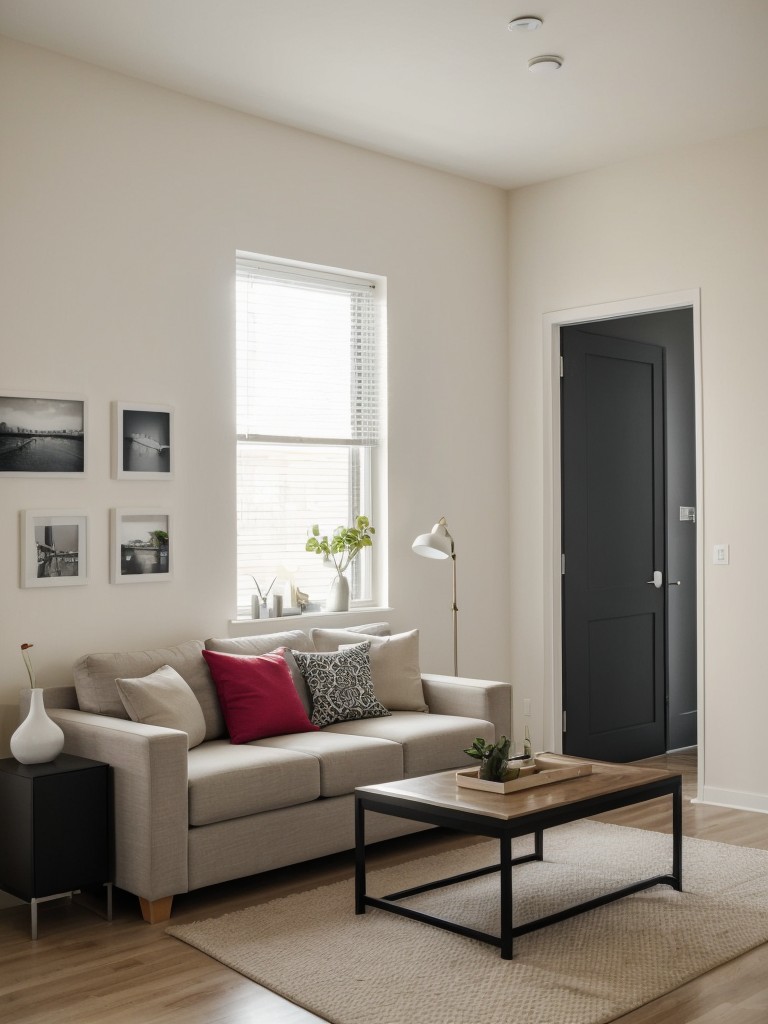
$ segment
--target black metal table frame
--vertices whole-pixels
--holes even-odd
[[[660,884],[669,885],[678,891],[682,891],[682,779],[679,774],[613,792],[580,799],[568,804],[540,809],[523,816],[507,820],[455,808],[446,808],[394,795],[356,790],[355,798],[355,914],[364,914],[367,907],[373,907],[427,923],[499,947],[501,959],[512,959],[514,938]],[[650,877],[555,913],[513,927],[512,880],[512,865],[543,859],[543,831],[552,827],[667,795],[672,796],[672,873]],[[380,897],[369,896],[366,891],[365,811],[372,811],[499,840],[499,863]],[[495,872],[500,873],[500,937],[400,905],[396,902],[427,891]],[[534,853],[512,858],[512,839],[534,834]]]

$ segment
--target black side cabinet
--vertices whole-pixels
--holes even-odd
[[[107,918],[111,919],[111,888],[109,862],[109,766],[104,763],[61,753],[52,763],[24,765],[11,758],[0,760],[0,827],[3,837],[0,843],[0,888],[31,904],[32,939],[37,939],[37,903],[63,895],[86,887],[105,884],[107,888]]]

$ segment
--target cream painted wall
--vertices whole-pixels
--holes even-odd
[[[507,244],[506,195],[499,190],[262,121],[7,40],[0,40],[0,308],[3,314],[0,389],[82,394],[89,402],[88,472],[86,480],[2,479],[0,487],[0,757],[15,726],[18,688],[27,682],[18,645],[33,641],[40,686],[69,680],[72,661],[88,651],[137,648],[226,633],[234,612],[235,540],[232,300],[236,248],[382,275],[388,279],[389,379],[389,494],[387,527],[390,618],[395,629],[421,627],[423,668],[451,672],[450,567],[412,556],[410,541],[445,514],[459,551],[460,668],[464,674],[508,679],[508,643]],[[90,572],[87,586],[35,591],[18,587],[18,510],[37,508],[82,508],[90,517]],[[176,409],[177,459],[174,482],[115,481],[110,478],[109,408],[111,400],[172,404]],[[108,510],[114,506],[168,506],[176,520],[176,575],[165,584],[114,586],[108,583]]]
[[[764,394],[768,371],[765,282],[768,271],[768,207],[765,184],[768,179],[768,129],[518,190],[510,195],[511,464],[512,582],[511,588],[512,672],[518,716],[523,697],[531,697],[540,723],[548,638],[542,635],[545,550],[542,466],[544,447],[542,324],[546,312],[699,288],[701,292],[701,328],[704,485],[704,752],[703,796],[705,800],[768,811],[768,765],[764,735],[768,712],[768,675],[764,647],[765,581],[768,571],[764,531],[768,509],[768,481],[763,450],[768,433],[768,403]],[[731,564],[726,568],[712,565],[712,545],[730,543]]]

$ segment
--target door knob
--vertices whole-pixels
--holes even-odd
[[[653,578],[645,582],[648,584],[652,584],[656,589],[660,589],[663,585],[663,574],[660,570],[655,570],[653,574]]]

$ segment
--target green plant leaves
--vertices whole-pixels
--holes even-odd
[[[505,778],[511,742],[512,741],[503,735],[497,744],[487,743],[483,737],[476,738],[471,747],[464,750],[466,754],[481,761],[479,778],[494,781],[501,781]]]
[[[306,551],[323,555],[326,560],[332,561],[337,572],[341,575],[363,548],[372,547],[372,538],[376,531],[367,517],[362,515],[356,517],[354,526],[338,526],[330,538],[326,535],[320,536],[319,525],[313,524],[311,528],[311,534],[305,544]]]

